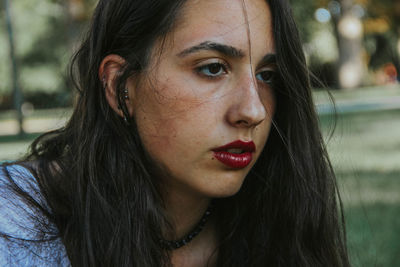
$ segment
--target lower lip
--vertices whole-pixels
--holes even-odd
[[[239,154],[231,153],[224,151],[217,151],[219,152],[214,152],[214,157],[227,166],[231,168],[239,169],[244,168],[248,166],[252,160],[252,154],[251,152],[247,152]]]

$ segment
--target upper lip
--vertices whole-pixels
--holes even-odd
[[[213,149],[212,151],[216,152],[225,151],[229,149],[241,149],[245,151],[246,152],[255,152],[256,147],[253,141],[247,141],[237,140],[217,148]]]

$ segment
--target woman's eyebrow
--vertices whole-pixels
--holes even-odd
[[[272,53],[270,53],[266,54],[260,61],[260,64],[258,65],[272,65],[276,64],[276,55]]]
[[[241,50],[231,46],[219,43],[207,41],[206,41],[196,45],[188,48],[177,54],[178,57],[184,57],[190,54],[197,52],[201,50],[210,50],[218,52],[226,56],[234,58],[241,58],[245,56],[245,53]]]

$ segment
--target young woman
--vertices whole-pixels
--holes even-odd
[[[137,0],[99,0],[88,35],[73,60],[72,77],[79,92],[73,115],[65,127],[41,136],[31,145],[31,153],[22,162],[2,166],[0,188],[0,266],[8,266],[252,266],[349,266],[346,249],[343,222],[338,208],[336,184],[319,129],[310,91],[309,78],[297,30],[288,5],[285,0]]]

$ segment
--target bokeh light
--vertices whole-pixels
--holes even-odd
[[[345,37],[349,39],[356,39],[361,38],[363,31],[363,27],[361,21],[357,18],[353,16],[347,16],[343,17],[340,21],[338,25],[338,29],[341,34]]]
[[[315,12],[314,16],[317,21],[322,23],[326,23],[330,21],[331,19],[331,15],[329,11],[327,9],[323,8],[318,8]]]
[[[341,6],[339,2],[337,1],[331,1],[330,3],[329,1],[328,8],[329,10],[333,16],[339,16],[341,12]]]

